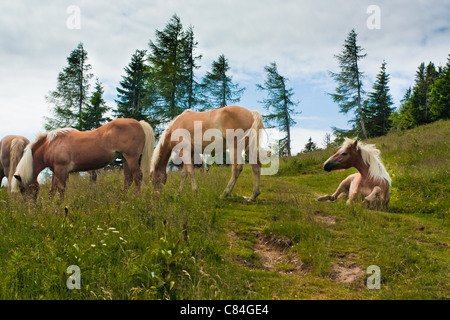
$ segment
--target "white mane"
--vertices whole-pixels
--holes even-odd
[[[33,172],[33,159],[32,155],[31,144],[28,144],[25,149],[23,155],[16,168],[14,175],[17,175],[21,177],[23,184],[27,184],[31,181]],[[12,182],[11,192],[15,193],[19,192],[19,184],[17,179],[13,177]]]
[[[167,132],[171,127],[174,122],[178,117],[178,116],[169,122],[169,123],[167,127],[161,135],[157,145],[153,153],[152,159],[151,160],[150,173],[152,173],[153,172],[160,157],[160,153],[162,145],[164,144]]]
[[[24,185],[30,183],[33,175],[33,161],[32,148],[36,142],[40,141],[46,137],[49,143],[57,137],[59,133],[64,134],[77,129],[69,128],[59,128],[61,129],[56,129],[47,133],[42,134],[38,136],[34,142],[26,146],[23,155],[16,168],[14,175],[20,176],[21,180]],[[19,192],[19,185],[18,181],[15,177],[12,182],[12,192]]]
[[[381,179],[385,179],[390,185],[392,180],[389,175],[387,171],[382,163],[380,155],[380,151],[372,144],[365,144],[359,141],[358,140],[357,146],[357,150],[360,150],[363,160],[369,167],[369,177],[370,177],[376,180]],[[345,148],[356,141],[346,138],[342,148]]]
[[[57,137],[59,133],[64,134],[65,134],[71,131],[77,131],[76,129],[72,128],[60,128],[51,131],[47,133],[47,139],[49,143]]]

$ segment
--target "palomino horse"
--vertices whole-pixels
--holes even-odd
[[[12,190],[16,192],[28,188],[34,189],[36,196],[39,186],[37,179],[38,175],[46,166],[54,172],[50,194],[54,193],[56,187],[63,198],[68,172],[87,171],[103,168],[115,159],[119,152],[124,158],[124,190],[128,189],[134,180],[136,189],[139,192],[142,179],[149,179],[150,165],[155,141],[153,131],[150,125],[144,121],[139,121],[132,119],[116,119],[92,131],[82,132],[72,129],[58,129],[38,137],[32,144],[27,147],[14,175],[17,187]],[[139,166],[139,158],[142,153],[141,166]]]
[[[318,198],[319,202],[328,200],[334,201],[342,197],[348,197],[347,203],[349,204],[359,197],[363,197],[370,207],[380,208],[387,208],[390,198],[389,189],[391,182],[391,178],[382,163],[380,157],[380,151],[373,145],[367,145],[355,140],[346,139],[342,147],[331,157],[324,163],[324,170],[329,171],[354,167],[360,172],[353,174],[342,181],[334,194],[323,196]]]
[[[252,142],[248,140],[256,135],[256,141],[253,142],[253,148],[257,149],[259,146],[259,131],[264,128],[261,115],[256,111],[251,111],[245,108],[238,106],[227,106],[225,107],[209,111],[195,112],[190,110],[186,111],[171,121],[166,129],[162,134],[154,153],[151,166],[151,174],[154,190],[158,193],[166,182],[167,176],[166,167],[174,149],[180,142],[179,132],[183,131],[189,136],[188,141],[181,141],[189,145],[189,150],[195,150],[189,155],[186,154],[183,160],[184,167],[182,173],[182,179],[179,191],[181,191],[187,175],[190,177],[193,191],[196,192],[198,189],[194,174],[194,165],[192,161],[186,162],[185,159],[192,159],[201,153],[208,154],[206,149],[208,142],[205,133],[215,131],[214,141],[222,146],[222,153],[226,148],[230,149],[232,156],[231,160],[232,164],[232,175],[227,186],[220,197],[223,198],[229,196],[243,168],[242,161],[238,161],[238,157],[241,157],[238,147],[241,140],[245,146],[247,153],[252,144]],[[261,166],[259,159],[257,159],[251,163],[254,175],[254,184],[252,196],[248,199],[254,201],[260,193],[259,186],[260,182]],[[235,139],[239,140],[238,136],[228,139],[228,132],[245,132],[245,136],[235,143]],[[218,154],[217,157],[222,157],[222,154]],[[198,133],[202,136],[197,137]],[[227,136],[227,140],[223,138]],[[180,153],[182,155],[183,148]]]
[[[8,184],[7,191],[9,195],[11,192],[13,177],[14,173],[19,162],[23,155],[25,148],[30,142],[28,139],[22,136],[12,135],[8,135],[3,138],[0,142],[0,184],[2,180],[6,175],[8,180]]]

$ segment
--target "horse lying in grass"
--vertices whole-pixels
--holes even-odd
[[[373,145],[367,145],[355,140],[346,139],[342,147],[324,163],[324,170],[329,171],[354,167],[358,170],[358,173],[352,174],[342,181],[334,194],[322,196],[317,199],[320,201],[334,201],[340,198],[348,198],[347,203],[349,204],[361,197],[371,208],[387,208],[390,198],[389,189],[391,182],[391,178],[382,163],[380,157],[380,151]]]
[[[231,155],[232,175],[220,198],[225,198],[230,195],[243,168],[243,164],[240,160],[241,152],[252,150],[254,155],[259,147],[259,138],[260,130],[264,128],[261,115],[258,111],[251,111],[241,106],[228,106],[218,109],[202,112],[186,111],[171,121],[161,137],[155,150],[151,166],[151,174],[154,190],[160,192],[167,179],[167,173],[166,168],[173,152],[178,152],[179,156],[183,158],[183,165],[182,178],[179,192],[181,192],[187,175],[190,177],[193,191],[197,192],[198,188],[194,175],[194,165],[191,161],[200,154],[214,154],[218,157],[222,157],[222,153],[228,148]],[[259,187],[260,183],[261,164],[257,155],[251,163],[254,175],[253,193],[247,200],[255,201],[260,193]],[[218,143],[223,151],[219,152],[215,149],[207,151],[209,142],[213,140],[214,136],[214,143]],[[239,137],[235,136],[229,139],[229,132],[232,132],[231,137],[235,132],[246,133]],[[180,145],[184,146],[180,150],[175,151]],[[211,138],[210,133],[215,133]]]
[[[6,175],[8,181],[8,185],[7,190],[8,194],[11,194],[12,185],[13,177],[14,173],[19,162],[23,155],[24,151],[26,147],[30,142],[28,139],[22,136],[12,135],[8,135],[3,138],[0,142],[0,184],[2,180]]]
[[[28,145],[14,175],[13,192],[24,192],[29,188],[36,198],[39,187],[37,179],[40,172],[47,167],[53,172],[52,184],[50,190],[50,196],[58,189],[62,199],[65,191],[68,173],[72,172],[87,171],[103,168],[116,159],[118,153],[122,154],[124,161],[124,190],[128,189],[134,180],[136,191],[140,190],[141,180],[149,178],[150,166],[155,140],[153,130],[149,124],[144,121],[139,121],[132,119],[116,119],[92,131],[82,132],[70,128],[58,129],[39,136],[32,144]],[[139,165],[139,159],[142,153],[141,165]]]

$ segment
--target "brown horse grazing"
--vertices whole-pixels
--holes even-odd
[[[128,189],[134,180],[136,191],[140,190],[140,185],[143,178],[147,179],[150,171],[150,163],[155,142],[153,131],[150,125],[144,121],[139,121],[132,119],[116,119],[92,131],[82,132],[72,129],[58,129],[42,135],[27,147],[14,175],[16,183],[15,192],[29,188],[33,189],[36,196],[39,186],[37,180],[38,174],[45,168],[50,168],[53,173],[52,185],[49,193],[54,194],[57,188],[62,198],[64,194],[68,173],[80,171],[88,171],[103,168],[115,159],[119,152],[124,158],[124,190]],[[139,158],[142,153],[141,166],[139,166]]]
[[[242,151],[248,152],[250,147],[253,151],[259,148],[259,131],[264,128],[260,113],[238,106],[228,106],[214,110],[200,112],[186,111],[171,121],[161,137],[155,150],[151,166],[151,174],[154,190],[159,193],[167,178],[166,168],[172,152],[177,152],[182,159],[184,165],[181,184],[179,191],[183,188],[185,178],[189,175],[194,193],[198,190],[197,184],[194,175],[194,165],[191,160],[197,158],[199,154],[213,154],[219,160],[227,147],[230,151],[232,168],[232,175],[220,198],[224,198],[229,196],[243,168],[243,162],[241,157]],[[248,199],[254,201],[260,193],[259,184],[260,184],[261,164],[258,158],[253,158],[252,167],[254,175],[254,184],[252,196]],[[216,148],[211,149],[211,144],[215,144]],[[181,144],[182,149],[178,150]],[[217,163],[222,163],[218,160]]]
[[[0,185],[2,180],[6,176],[8,180],[8,185],[7,190],[8,194],[11,194],[12,182],[14,173],[19,162],[23,155],[25,148],[30,142],[28,139],[22,136],[12,135],[8,135],[3,138],[0,142]]]
[[[346,139],[342,147],[331,157],[324,163],[324,170],[329,171],[354,167],[360,172],[353,174],[343,180],[334,194],[323,196],[318,198],[319,202],[328,200],[334,201],[342,197],[348,197],[347,203],[349,204],[359,197],[364,197],[364,201],[368,203],[370,207],[381,208],[387,208],[390,198],[389,189],[391,182],[391,178],[382,163],[380,157],[380,151],[373,145],[367,145],[355,140]]]

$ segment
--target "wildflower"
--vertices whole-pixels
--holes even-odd
[[[95,244],[91,244],[91,248],[92,246],[93,248],[97,246]]]

